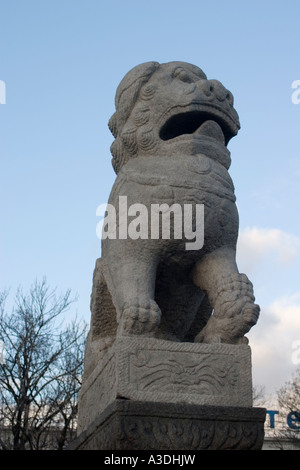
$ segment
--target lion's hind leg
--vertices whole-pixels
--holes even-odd
[[[96,262],[93,277],[93,285],[90,304],[91,314],[91,323],[86,345],[85,364],[85,374],[87,377],[102,358],[113,343],[115,339],[117,328],[117,316],[114,304],[104,276],[103,263],[99,257]]]

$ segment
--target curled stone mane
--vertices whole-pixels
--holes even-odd
[[[135,132],[138,126],[132,129],[124,135],[122,135],[122,131],[127,120],[139,96],[142,86],[146,84],[154,72],[158,69],[159,65],[157,62],[147,62],[135,67],[125,75],[118,87],[116,92],[115,103],[116,111],[109,120],[109,128],[115,138],[115,139],[111,146],[112,160],[112,164],[115,171],[117,174],[120,169],[136,152]],[[151,90],[148,90],[149,97],[151,97]],[[147,90],[145,90],[145,95],[147,95]]]
[[[130,158],[134,158],[137,154],[138,150],[138,141],[141,149],[148,150],[155,148],[155,143],[151,127],[147,127],[151,111],[151,100],[155,93],[155,84],[146,84],[152,76],[163,64],[156,62],[147,62],[135,67],[127,73],[120,83],[116,91],[115,102],[116,111],[109,120],[109,128],[115,139],[112,144],[110,149],[113,157],[112,162],[113,168],[117,174],[121,168]],[[191,64],[186,64],[187,68],[192,72],[201,78],[205,79],[207,78],[203,71],[198,67]],[[140,100],[139,106],[134,109],[134,114],[132,123],[130,127],[125,125],[132,112],[138,100]]]

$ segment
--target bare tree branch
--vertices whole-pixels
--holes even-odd
[[[0,425],[11,428],[12,440],[5,440],[1,435],[0,444],[1,449],[38,449],[49,448],[50,435],[55,428],[56,448],[62,449],[75,429],[77,412],[77,398],[83,371],[84,346],[86,335],[86,325],[81,323],[76,319],[67,327],[62,325],[64,321],[58,319],[76,300],[71,298],[71,290],[57,296],[56,289],[51,290],[44,279],[39,283],[35,282],[28,293],[24,294],[21,288],[18,289],[13,310],[9,315],[5,313],[6,292],[0,293],[0,340],[4,341],[6,352],[5,363],[0,364]]]
[[[288,441],[293,444],[294,447],[300,449],[300,368],[298,368],[292,377],[290,381],[286,382],[282,388],[278,391],[277,396],[280,413],[282,420],[279,419],[275,437],[278,443],[278,447],[280,448],[281,442]],[[289,414],[296,418],[294,426],[289,426],[288,419]]]

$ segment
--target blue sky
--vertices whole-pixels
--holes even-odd
[[[126,72],[136,65],[151,60],[165,62],[176,60],[190,62],[201,67],[209,78],[216,78],[232,91],[241,122],[241,131],[228,145],[232,155],[231,175],[234,181],[240,218],[240,235],[238,255],[240,270],[246,272],[253,282],[257,299],[262,309],[261,318],[249,335],[253,353],[253,374],[255,383],[273,391],[289,379],[296,366],[291,359],[293,342],[300,339],[300,229],[299,225],[300,177],[300,104],[292,103],[292,82],[300,79],[299,55],[300,25],[300,4],[298,0],[223,1],[131,0],[50,0],[0,0],[0,79],[6,83],[6,104],[0,104],[1,212],[0,255],[0,288],[10,288],[13,295],[18,285],[29,287],[34,280],[46,276],[49,284],[63,291],[69,287],[80,297],[70,315],[75,313],[89,321],[89,302],[94,264],[100,253],[100,242],[96,235],[96,207],[106,202],[115,177],[111,164],[110,146],[113,139],[106,124],[114,111],[114,98],[116,87]]]

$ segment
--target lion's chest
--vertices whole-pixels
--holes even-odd
[[[202,238],[204,228],[204,248],[196,251],[201,255],[236,240],[238,229],[238,218],[232,181],[226,169],[219,164],[204,156],[200,156],[162,159],[147,158],[132,160],[122,168],[113,187],[109,200],[109,204],[113,205],[116,210],[116,220],[120,221],[124,215],[128,223],[140,227],[142,223],[148,235],[142,242],[143,248],[146,243],[154,252],[166,250],[170,254],[173,250],[176,254],[175,259],[182,264],[182,253],[188,262],[194,259],[194,255],[187,254],[184,238],[173,236],[173,229],[177,228],[187,234],[185,223],[193,233],[198,230],[197,240]],[[163,220],[170,232],[170,236],[160,236],[159,232],[152,238],[154,231],[163,229]],[[161,220],[155,216],[159,213],[164,213],[166,217]],[[199,208],[194,209],[196,204],[204,204],[204,210]],[[180,206],[179,210],[175,209],[175,205]],[[139,233],[133,239],[139,239]]]
[[[120,195],[127,196],[129,204],[140,203],[147,205],[167,203],[170,204],[177,203],[181,204],[190,203],[202,203],[208,206],[215,204],[217,199],[225,199],[235,203],[234,187],[231,179],[227,171],[223,166],[211,159],[203,155],[194,155],[196,156],[168,157],[161,158],[157,157],[140,158],[130,161],[122,170],[118,176],[111,194],[110,201],[114,200]]]

